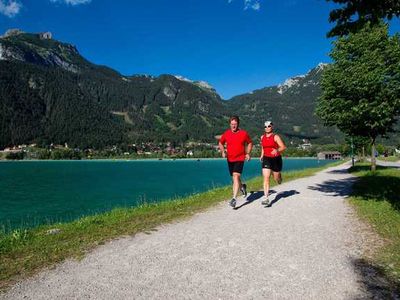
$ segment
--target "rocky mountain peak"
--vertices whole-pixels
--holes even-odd
[[[298,86],[302,85],[305,87],[309,85],[318,85],[320,80],[319,76],[318,72],[319,73],[325,69],[328,64],[326,63],[319,63],[316,67],[311,69],[304,75],[300,75],[287,79],[283,83],[278,85],[277,88],[277,93],[281,94],[281,95],[285,92],[294,87],[300,87]],[[316,74],[319,78],[314,78],[315,76]]]
[[[197,86],[201,88],[215,93],[216,92],[213,86],[211,86],[208,82],[204,81],[194,81],[180,75],[175,75],[174,77],[179,80],[183,81],[188,82]]]
[[[42,32],[44,33],[39,33],[40,38],[43,39],[52,39],[52,33],[50,32]]]
[[[31,33],[26,33],[18,29],[9,29],[0,39],[0,60],[14,61],[18,61],[30,63],[38,65],[47,66],[60,67],[68,71],[76,73],[81,69],[89,66],[90,65],[79,53],[75,46],[54,40],[51,32]]]
[[[3,36],[0,36],[1,37],[3,38],[12,36],[16,36],[20,34],[21,34],[25,33],[19,29],[11,29],[7,30]]]

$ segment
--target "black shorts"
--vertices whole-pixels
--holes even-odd
[[[262,168],[270,169],[275,172],[280,172],[282,169],[282,158],[281,156],[273,157],[268,157],[264,156],[262,160]]]
[[[232,176],[233,172],[242,174],[244,163],[244,161],[241,161],[229,162],[228,160],[228,166],[230,175]]]

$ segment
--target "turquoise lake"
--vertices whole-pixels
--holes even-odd
[[[14,228],[34,226],[62,221],[69,221],[87,215],[106,211],[116,207],[134,206],[146,202],[155,202],[200,192],[213,188],[230,184],[230,178],[227,168],[226,160],[220,159],[203,159],[199,160],[139,160],[134,161],[114,160],[80,161],[28,161],[0,162],[0,228],[7,231]],[[284,171],[304,169],[323,165],[331,161],[320,161],[316,159],[284,159]],[[255,158],[245,164],[243,178],[247,179],[261,175],[260,162]]]

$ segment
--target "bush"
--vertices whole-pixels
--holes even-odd
[[[10,152],[6,154],[5,158],[11,160],[22,160],[24,158],[25,154],[25,153],[21,151],[19,152]]]
[[[82,154],[76,151],[69,149],[56,149],[51,152],[51,159],[57,160],[66,159],[80,159],[82,158]]]

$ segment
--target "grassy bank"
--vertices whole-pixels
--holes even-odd
[[[400,161],[400,157],[396,156],[389,156],[387,157],[379,157],[378,160],[380,160],[390,162],[396,162]]]
[[[361,178],[354,186],[352,197],[350,199],[350,203],[354,205],[357,211],[361,217],[369,222],[380,236],[383,237],[386,242],[384,246],[378,249],[371,259],[371,264],[377,268],[384,276],[392,281],[397,289],[400,289],[400,169],[380,167],[378,166],[377,171],[373,172],[369,170],[370,166],[366,164],[362,164],[354,166],[351,171]]]
[[[27,277],[46,267],[50,267],[68,258],[81,258],[89,250],[114,238],[135,234],[141,232],[149,233],[154,230],[157,226],[186,218],[205,210],[231,197],[231,186],[211,190],[200,194],[155,204],[146,204],[132,208],[118,208],[106,213],[85,217],[73,222],[42,226],[28,230],[22,229],[14,231],[8,234],[0,234],[0,289],[4,289],[19,279]],[[312,175],[319,171],[333,164],[324,167],[308,169],[301,171],[288,172],[283,174],[285,181]],[[258,177],[247,182],[248,190],[259,190],[262,186],[262,178]],[[56,228],[59,232],[55,234],[49,234],[48,230]]]

